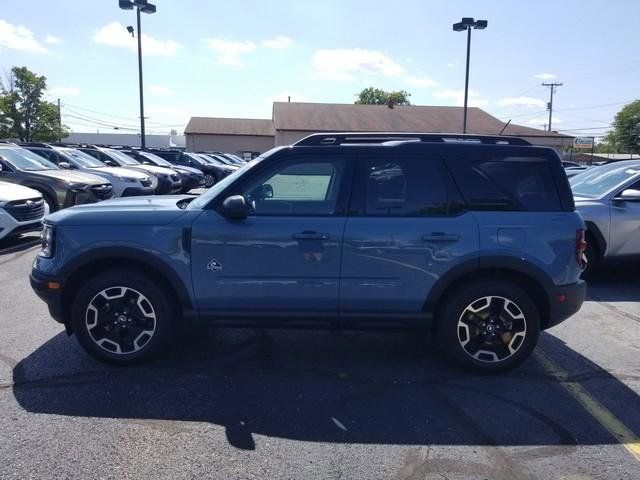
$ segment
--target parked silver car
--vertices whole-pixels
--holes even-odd
[[[587,257],[587,272],[591,272],[603,261],[615,258],[640,258],[640,161],[628,160],[593,167],[571,178],[570,183],[573,192],[577,210],[584,218],[587,228],[587,239],[588,245],[585,253]]]

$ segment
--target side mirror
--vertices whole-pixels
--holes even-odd
[[[617,196],[612,199],[617,201],[636,202],[640,202],[640,190],[632,189],[626,189]]]
[[[250,212],[250,208],[245,199],[243,195],[234,195],[225,199],[222,204],[222,212],[224,216],[230,219],[237,220],[241,220],[247,218]]]
[[[72,168],[70,164],[67,162],[59,162],[58,165],[60,168],[65,169],[70,169]]]

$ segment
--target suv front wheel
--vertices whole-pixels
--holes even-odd
[[[465,369],[481,373],[491,373],[503,371],[515,367],[527,358],[536,346],[540,330],[539,313],[533,301],[524,291],[510,283],[499,281],[476,281],[457,288],[454,293],[447,297],[446,303],[440,312],[437,325],[437,335],[441,347],[448,356]]]
[[[73,303],[71,320],[73,330],[83,348],[94,357],[103,362],[123,365],[143,362],[157,354],[167,345],[172,333],[173,313],[165,292],[141,273],[122,269],[99,274],[87,281],[79,291]]]

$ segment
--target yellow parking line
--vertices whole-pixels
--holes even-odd
[[[556,365],[547,355],[537,348],[534,354],[534,356],[547,372],[554,376],[567,391],[583,406],[586,411],[608,431],[634,456],[636,460],[640,461],[640,439],[604,406],[589,394],[585,388],[577,382],[569,380],[569,374]]]

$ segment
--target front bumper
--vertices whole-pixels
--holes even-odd
[[[179,193],[182,187],[182,183],[180,179],[174,179],[163,177],[158,177],[158,184],[155,191],[156,194],[168,194]]]
[[[61,279],[51,276],[46,275],[37,270],[32,269],[30,275],[30,284],[37,296],[47,304],[50,314],[55,320],[61,323],[65,323],[62,305],[62,283]],[[52,288],[53,284],[57,284],[59,288]]]
[[[548,321],[543,327],[546,329],[554,326],[560,323],[579,311],[586,297],[587,285],[585,281],[581,280],[573,284],[555,287],[549,292],[550,308]]]
[[[204,175],[200,175],[196,176],[195,175],[191,176],[181,176],[182,183],[182,187],[181,191],[185,193],[193,189],[203,187],[205,183],[204,180]]]
[[[124,189],[121,196],[123,197],[138,196],[142,196],[153,195],[154,191],[153,187],[149,186],[150,187],[128,187]]]

